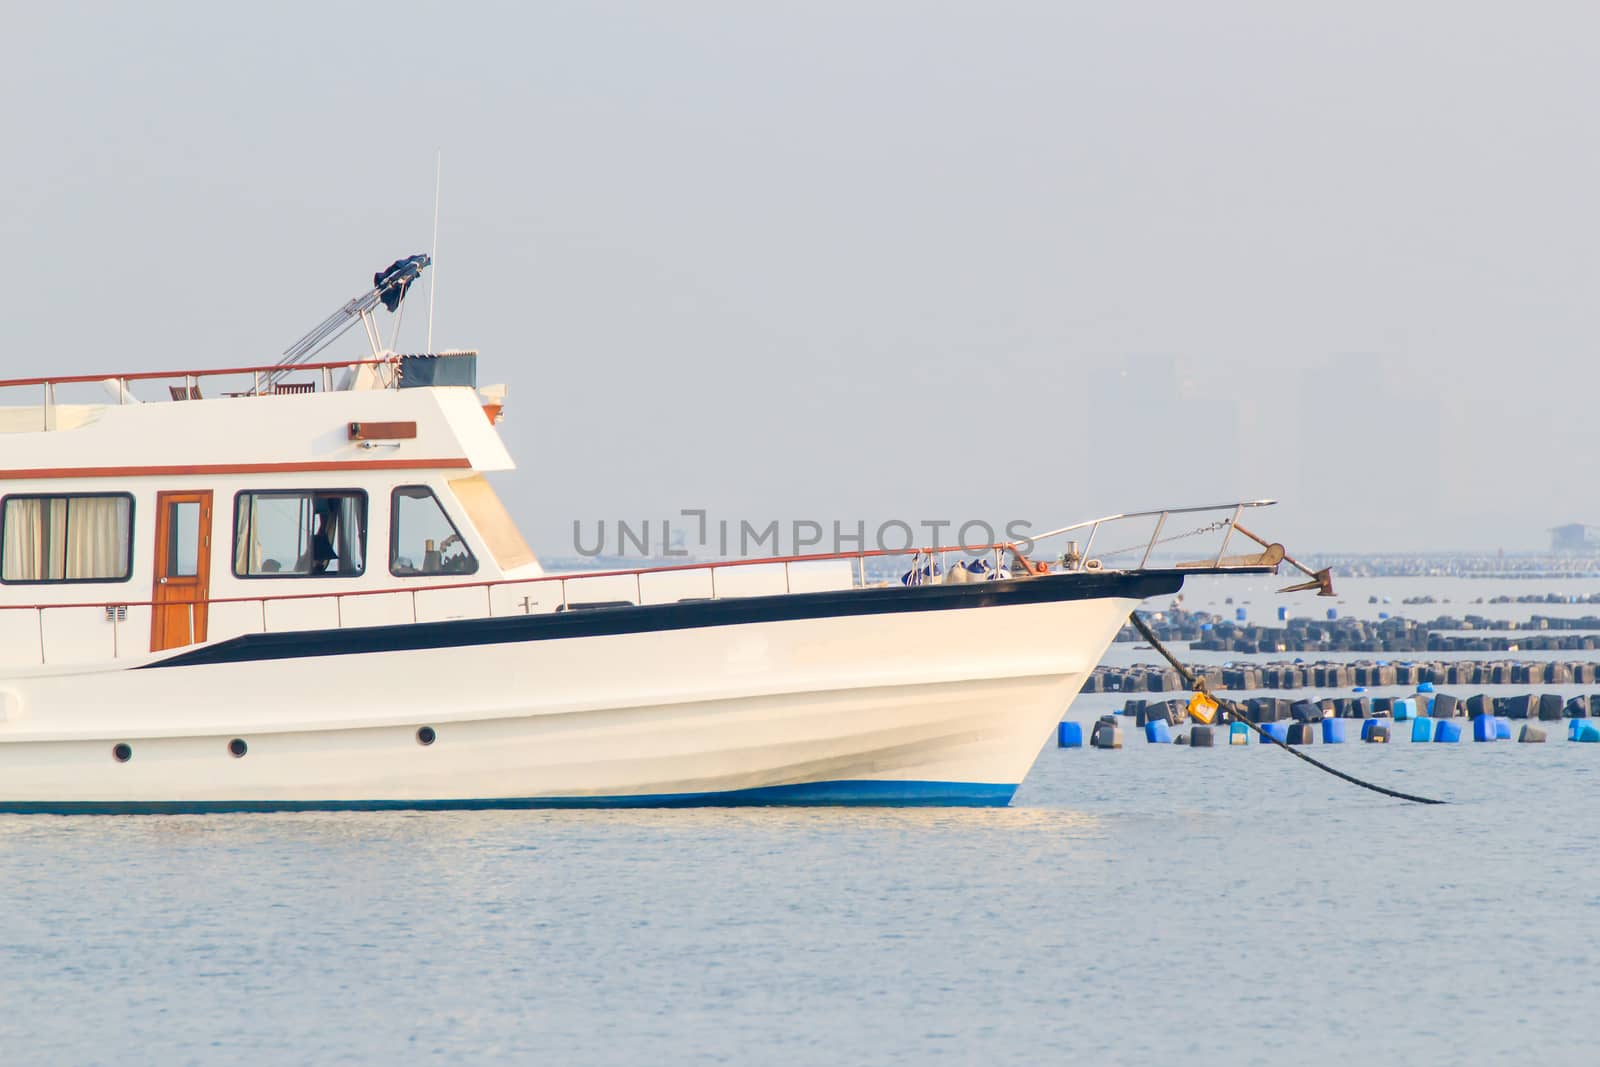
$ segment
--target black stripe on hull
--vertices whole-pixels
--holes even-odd
[[[1174,593],[1182,586],[1184,574],[1173,570],[1123,573],[1089,573],[946,585],[900,586],[601,608],[554,613],[341,629],[248,634],[179,653],[136,669],[175,667],[431,649],[668,631],[758,623],[869,615],[881,615],[1110,598],[1142,599]]]

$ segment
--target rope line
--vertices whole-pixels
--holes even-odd
[[[1231,520],[1220,520],[1183,533],[1175,534],[1162,538],[1096,554],[1103,559],[1144,550],[1160,545],[1225,529],[1231,525]]]
[[[1391,797],[1421,804],[1435,805],[1447,803],[1445,801],[1417,796],[1393,790],[1362,780],[1321,762],[1263,730],[1242,714],[1237,702],[1229,701],[1227,703],[1235,721],[1243,722],[1265,741],[1270,741],[1287,752],[1326,772],[1352,784]],[[1136,612],[1131,612],[1130,620],[1139,633],[1178,671],[1192,689],[1202,685],[1195,675],[1162,644],[1148,625]]]

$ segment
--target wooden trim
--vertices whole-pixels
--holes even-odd
[[[111,478],[126,477],[297,473],[342,471],[428,469],[471,469],[471,462],[465,458],[427,458],[423,459],[402,459],[183,465],[22,469],[0,471],[0,480],[32,480],[62,478]]]
[[[364,421],[348,423],[348,439],[353,441],[376,440],[410,440],[417,438],[417,423],[413,421],[391,421],[385,422]]]

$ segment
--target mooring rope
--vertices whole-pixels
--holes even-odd
[[[1389,789],[1360,779],[1325,764],[1280,740],[1243,715],[1237,702],[1229,701],[1228,705],[1236,721],[1243,722],[1265,742],[1269,740],[1280,748],[1316,767],[1349,783],[1395,798],[1417,803],[1434,805],[1447,803],[1445,801],[1417,796]],[[1177,670],[1193,691],[1197,686],[1197,677],[1163,645],[1148,625],[1136,612],[1131,612],[1130,620],[1139,633]]]

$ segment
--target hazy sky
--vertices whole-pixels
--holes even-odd
[[[1243,495],[1283,499],[1269,528],[1305,550],[1537,547],[1556,521],[1600,519],[1594,496],[1600,255],[1600,23],[1591,4],[1273,3],[675,3],[47,5],[10,0],[1,41],[0,374],[147,369],[272,359],[395,258],[429,246],[436,148],[445,159],[436,345],[480,348],[483,379],[511,386],[505,433],[522,469],[496,483],[539,550],[570,552],[573,519],[662,516],[698,506],[726,518],[1026,518],[1048,526],[1098,512]],[[1094,396],[1105,367],[1129,367],[1135,389]],[[401,348],[423,346],[421,303],[411,307]]]

